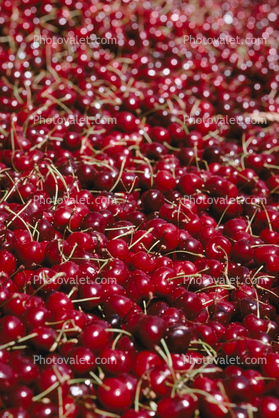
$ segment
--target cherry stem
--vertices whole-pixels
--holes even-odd
[[[11,347],[17,344],[33,338],[39,335],[37,333],[33,333],[33,334],[28,335],[20,338],[16,340],[12,341],[1,346],[0,345],[0,350],[4,349],[8,347]]]
[[[129,332],[121,329],[113,328],[106,328],[105,331],[108,332],[115,332],[128,335],[129,337],[133,337],[133,335]]]
[[[54,383],[48,388],[43,392],[42,392],[34,397],[32,399],[33,402],[36,402],[42,399],[43,398],[55,389],[60,385],[60,382],[58,381]]]
[[[106,390],[110,389],[104,385],[103,382],[94,372],[90,371],[89,373],[97,383],[98,385],[103,386],[107,389]]]
[[[135,412],[139,412],[139,402],[141,387],[142,382],[142,378],[140,378],[140,380],[138,382],[136,389],[135,395],[135,399],[134,403],[135,407],[134,408]]]

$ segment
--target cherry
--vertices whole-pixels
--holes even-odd
[[[56,292],[51,294],[48,298],[46,302],[46,308],[53,312],[58,311],[64,309],[72,310],[74,306],[71,300],[63,293],[59,292]]]
[[[215,390],[210,393],[211,396],[206,397],[201,399],[201,407],[202,413],[208,414],[206,415],[211,418],[223,417],[227,414],[229,410],[227,406],[226,405],[226,401],[223,394],[220,392],[216,390]]]
[[[218,260],[222,260],[224,259],[230,254],[231,250],[231,245],[229,241],[229,240],[224,237],[215,237],[210,240],[207,244],[205,248],[205,252],[207,257],[209,258],[213,258]]]
[[[36,380],[39,373],[39,369],[38,367],[34,362],[34,360],[26,356],[19,354],[14,355],[10,360],[10,364],[14,370],[16,370],[18,374],[19,383],[23,385],[28,385],[32,384]]]
[[[175,249],[178,245],[179,243],[179,232],[178,228],[174,225],[170,224],[166,224],[159,226],[157,229],[156,237],[162,240],[160,244],[161,244],[160,249],[164,251],[171,251]]]
[[[249,332],[253,333],[257,331],[266,331],[268,326],[265,320],[262,319],[257,317],[255,314],[251,314],[247,316],[246,316],[243,321],[243,325],[249,330]]]
[[[18,380],[18,376],[16,372],[8,365],[0,363],[0,385],[1,391],[7,391],[13,388],[17,384]]]
[[[164,196],[159,190],[151,189],[150,190],[144,193],[142,198],[143,200],[144,209],[148,212],[155,211],[159,210],[164,203]]]
[[[243,326],[237,323],[232,323],[228,325],[228,326],[225,333],[224,338],[225,341],[232,340],[241,337],[248,337],[248,330]]]
[[[182,418],[186,416],[193,417],[195,410],[197,406],[197,397],[194,395],[184,395],[180,397],[177,396],[173,398],[167,397],[161,400],[158,404],[157,414],[159,418],[169,418],[173,417],[178,418]]]
[[[231,409],[231,414],[230,412],[225,416],[228,418],[232,417],[239,418],[248,418],[249,416],[247,410],[247,409],[239,407],[234,407],[232,408]]]
[[[264,391],[265,387],[265,383],[260,372],[250,369],[252,370],[245,370],[243,374],[249,381],[251,389],[254,395],[258,396],[262,394]]]
[[[10,276],[11,275],[15,272],[16,268],[16,259],[9,251],[3,250],[1,251],[0,252],[0,259],[1,269],[5,272]]]
[[[128,297],[120,295],[111,295],[105,300],[104,304],[104,308],[105,312],[107,315],[116,314],[123,320],[129,315],[133,313],[133,312],[137,312],[141,311],[132,301]]]
[[[272,231],[266,228],[267,229],[263,229],[260,234],[261,240],[262,238],[264,242],[268,244],[278,244],[279,242],[279,233],[275,231]]]
[[[127,112],[120,112],[118,115],[117,122],[119,129],[123,130],[121,131],[127,132],[129,133],[134,131],[138,123],[138,121],[135,116],[131,113]]]
[[[34,345],[36,349],[44,351],[48,351],[56,342],[57,338],[57,334],[55,330],[52,329],[45,326],[40,326],[33,329],[33,333],[36,334],[32,339],[31,341],[33,345]]]
[[[39,416],[43,418],[53,418],[57,417],[58,411],[58,407],[52,403],[45,404],[37,402],[35,402],[31,405],[30,412],[34,416]]]
[[[205,376],[204,377],[200,376],[198,376],[193,383],[193,388],[194,388],[205,391],[210,393],[212,390],[216,390],[216,382],[213,380]]]
[[[20,407],[18,408],[13,408],[7,409],[2,415],[1,413],[1,418],[5,418],[7,415],[8,414],[16,418],[28,418],[28,413],[24,408]]]
[[[198,296],[194,293],[190,292],[187,292],[181,296],[174,301],[175,306],[183,311],[188,319],[191,320],[195,319],[200,313],[202,308],[202,304]]]
[[[127,261],[128,259],[128,255],[129,251],[127,243],[123,240],[119,238],[120,239],[115,239],[109,242],[107,248],[113,257],[119,258],[120,260]]]
[[[144,251],[139,251],[136,253],[131,255],[130,260],[130,264],[133,270],[136,269],[141,269],[145,272],[147,273],[151,273],[155,270],[156,264],[154,257]]]
[[[39,240],[42,241],[51,241],[55,236],[55,229],[53,225],[46,219],[40,219],[38,223],[37,227],[39,234]]]
[[[210,260],[202,259],[198,259],[195,263],[195,265],[199,270],[211,275],[212,277],[217,278],[221,277],[222,275],[223,267],[221,262],[217,260],[209,259]]]
[[[97,307],[97,306],[103,302],[104,298],[104,293],[103,289],[101,285],[97,283],[84,283],[83,285],[79,287],[78,293],[78,297],[81,301],[79,302],[82,308],[89,311],[93,308]]]
[[[143,350],[136,354],[134,361],[133,367],[133,371],[136,376],[140,378],[145,372],[154,367],[158,365],[162,365],[163,361],[158,354],[155,353],[155,352]]]
[[[168,128],[172,143],[176,144],[180,142],[182,142],[186,139],[186,135],[184,130],[180,124],[176,122],[174,122],[170,124]]]
[[[157,316],[163,317],[162,316],[167,309],[169,308],[168,304],[162,301],[156,301],[156,300],[151,302],[150,307],[148,310],[148,315]]]
[[[98,398],[103,407],[107,410],[114,413],[122,414],[131,406],[132,400],[132,396],[126,384],[121,380],[117,378],[108,378],[103,381],[102,385],[98,387]]]
[[[232,318],[235,312],[235,307],[232,303],[224,301],[222,301],[214,305],[209,306],[209,311],[212,319],[219,322],[224,325],[228,324]]]
[[[211,327],[204,324],[200,325],[197,325],[193,330],[194,335],[199,339],[205,342],[213,347],[215,347],[217,340],[215,333],[213,332]]]
[[[180,255],[181,258],[185,258],[188,259],[193,262],[202,257],[203,257],[203,247],[201,243],[197,240],[193,238],[182,239],[181,234],[180,235],[179,246],[179,250],[184,251],[185,251],[185,256],[182,252]]]
[[[243,376],[230,376],[232,377],[227,377],[223,382],[226,392],[229,397],[233,402],[236,401],[249,401],[252,396],[251,389],[250,390],[249,380]]]
[[[97,323],[94,324],[88,325],[83,331],[79,338],[81,345],[92,350],[96,353],[100,353],[107,345],[109,341],[109,336],[105,329],[106,328],[102,325]]]
[[[279,407],[279,400],[271,396],[265,396],[260,402],[258,406],[258,411],[261,417],[262,416],[263,416],[267,418],[274,418],[278,415]]]
[[[143,316],[139,321],[136,330],[136,334],[140,342],[144,347],[148,348],[152,348],[160,343],[160,340],[164,337],[166,329],[166,324],[164,320],[156,316]]]
[[[106,278],[108,283],[113,282],[111,283],[116,283],[120,285],[122,285],[128,280],[129,276],[129,271],[125,263],[122,261],[118,259],[113,259],[115,260],[110,261],[108,265],[109,269],[104,272],[103,275],[106,283]]]
[[[129,373],[132,367],[132,359],[129,353],[119,350],[117,350],[108,348],[103,350],[100,356],[101,358],[101,362],[103,370],[107,373],[112,375],[116,375],[121,372],[124,373]]]
[[[140,101],[139,97],[138,97],[134,94],[129,94],[129,96],[125,97],[123,100],[122,104],[125,109],[129,111],[134,111],[138,109],[140,105]]]
[[[151,298],[153,296],[154,290],[154,286],[151,280],[146,273],[139,271],[136,271],[134,275],[133,275],[125,286],[128,295],[131,299],[137,303],[139,303],[143,300],[147,300]]]
[[[269,353],[266,358],[266,360],[264,364],[261,366],[262,372],[265,376],[270,377],[277,378],[279,375],[279,355],[276,353]]]
[[[247,263],[252,260],[254,253],[254,251],[252,247],[251,249],[251,244],[249,240],[247,239],[242,239],[234,243],[231,253],[231,258],[235,261],[243,264]]]
[[[206,148],[205,148],[203,152],[203,159],[207,161],[209,164],[217,162],[217,163],[221,162],[222,159],[221,158],[223,154],[223,152],[221,148],[217,146],[210,146]]]
[[[94,212],[90,212],[92,213],[87,214],[83,220],[82,223],[82,228],[86,229],[91,228],[95,231],[101,232],[103,233],[105,229],[106,225],[106,220],[104,216],[103,217],[100,213]]]
[[[74,372],[79,375],[83,375],[90,371],[91,370],[92,372],[95,368],[96,362],[96,358],[92,351],[87,348],[81,347],[75,347],[70,351],[69,355],[69,359],[74,359],[74,361],[70,361],[69,365],[73,371]]]
[[[36,290],[40,290],[41,289],[44,291],[53,290],[57,290],[60,288],[60,284],[58,278],[59,277],[55,278],[55,271],[51,269],[45,268],[40,268],[32,275],[31,280],[32,287]]]
[[[185,353],[187,350],[189,346],[191,338],[191,333],[190,329],[183,325],[181,325],[177,323],[169,327],[166,337],[166,342],[170,351],[170,352],[177,353]]]
[[[24,244],[18,249],[17,253],[20,259],[27,269],[35,265],[41,264],[44,259],[45,253],[44,247],[43,247],[42,243],[37,242],[34,242],[30,243]]]
[[[186,174],[180,178],[179,183],[179,188],[181,192],[182,193],[188,195],[192,195],[199,189],[201,190],[203,187],[203,182],[201,177],[193,173],[188,173]]]
[[[156,142],[160,142],[164,143],[165,142],[170,143],[170,135],[169,131],[165,128],[160,126],[157,126],[153,127],[150,133],[150,136],[152,140]]]
[[[18,339],[24,336],[25,336],[25,328],[23,322],[18,318],[14,316],[10,315],[6,315],[6,316],[0,319],[0,328],[1,334],[0,338],[1,344],[4,344]]]
[[[154,185],[156,188],[157,189],[163,193],[169,192],[175,188],[176,183],[174,178],[170,171],[164,170],[159,170],[156,175],[156,177]]]

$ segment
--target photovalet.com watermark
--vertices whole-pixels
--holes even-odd
[[[235,203],[241,204],[241,205],[245,204],[252,205],[261,205],[259,204],[266,205],[268,204],[267,198],[263,197],[243,196],[239,196],[234,198],[220,197],[215,197],[207,196],[206,200],[207,204],[212,205],[212,204],[231,205]],[[183,195],[184,199],[187,199],[198,205],[202,205],[204,203],[205,199],[199,195],[195,196],[187,195]]]
[[[91,200],[85,197],[76,198],[68,197],[59,197],[55,198],[47,197],[39,195],[34,195],[32,198],[33,201],[39,204],[43,205],[47,205],[56,206],[63,205],[67,206],[71,205],[82,204],[90,206],[92,204]],[[97,204],[106,206],[113,205],[118,203],[117,197],[98,196],[94,198],[94,202]]]
[[[196,124],[196,125],[204,123],[213,124],[217,124],[218,126],[231,125],[239,124],[243,123],[248,124],[267,124],[267,119],[264,117],[260,117],[255,114],[255,116],[250,115],[248,116],[242,115],[234,117],[228,116],[229,115],[221,116],[215,116],[206,118],[200,117],[196,117],[192,116],[184,115],[184,121],[183,119],[184,124]]]
[[[244,365],[249,366],[266,364],[267,360],[265,357],[248,357],[242,358],[238,356],[231,357],[227,355],[223,356],[215,356],[193,357],[189,356],[191,355],[182,354],[182,358],[185,364],[202,365],[210,365],[214,364],[218,366],[238,365],[242,366]]]
[[[237,276],[235,277],[228,277],[223,276],[216,278],[212,278],[212,284],[209,285],[214,287],[214,286],[218,287],[219,286],[224,287],[233,288],[241,284],[252,285],[256,285],[261,281],[262,277],[263,276],[255,277],[249,277],[242,278]],[[204,286],[204,278],[201,276],[194,276],[196,275],[190,276],[191,275],[187,276],[182,276],[183,278],[183,284],[185,285]]]
[[[42,355],[33,355],[33,362],[42,365],[64,365],[62,364],[71,365],[98,365],[113,364],[117,364],[117,362],[116,358],[95,357],[94,362],[90,361],[87,357],[73,356],[65,358],[59,357],[55,358],[51,357],[52,358],[46,358]]]
[[[64,276],[59,276],[57,275],[49,278],[45,278],[41,276],[37,275],[32,276],[32,280],[34,284],[38,282],[40,286],[41,285],[45,284],[46,285],[50,283],[54,282],[59,285],[70,285],[74,286],[87,284],[94,283],[103,285],[112,284],[117,284],[117,279],[113,277],[99,277],[99,276],[94,278],[87,276],[85,277],[81,277],[77,275],[75,276],[70,277]]]
[[[52,117],[45,118],[40,115],[35,115],[34,118],[34,122],[40,124],[44,124],[65,125],[63,124],[70,125],[82,124],[93,125],[98,125],[117,124],[117,119],[114,117],[93,116],[89,116],[79,117],[75,115],[66,117]]]
[[[214,47],[218,47],[221,45],[244,45],[248,46],[257,45],[261,45],[266,44],[267,39],[263,38],[252,38],[254,37],[241,38],[238,36],[234,37],[226,36],[221,36],[217,38],[211,37],[205,37],[201,35],[194,37],[190,35],[184,35],[183,40],[184,38],[184,44],[188,43],[192,46],[207,45],[211,45]]]
[[[48,37],[40,35],[34,35],[34,43],[39,45],[43,44],[44,45],[73,45],[77,46],[82,45],[87,45],[92,48],[96,47],[100,45],[117,45],[117,38],[110,37],[99,37],[95,34],[91,34],[90,36],[80,37],[76,35],[72,36],[64,37],[52,36],[54,37]]]

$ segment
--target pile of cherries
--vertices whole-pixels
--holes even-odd
[[[0,361],[0,418],[218,418],[279,418],[279,97],[279,7],[277,0],[220,2],[216,0],[198,0],[194,2],[125,0],[121,1],[77,0],[2,0],[0,7]],[[241,38],[241,43],[190,42],[186,39],[212,38]],[[70,42],[96,35],[100,42]]]

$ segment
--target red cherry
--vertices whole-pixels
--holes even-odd
[[[195,410],[197,406],[197,397],[194,395],[184,395],[180,397],[178,396],[171,398],[172,397],[167,397],[163,399],[158,403],[158,407],[157,412],[159,418],[169,418],[173,417],[176,418],[193,417]]]
[[[260,416],[262,416],[268,418],[275,418],[278,416],[279,408],[279,400],[271,396],[266,396],[261,400],[259,404],[258,409]]]
[[[102,385],[98,389],[98,398],[103,407],[107,410],[111,412],[119,414],[123,414],[130,406],[132,402],[132,396],[128,388],[125,383],[121,380],[117,378],[108,378],[104,380]]]

